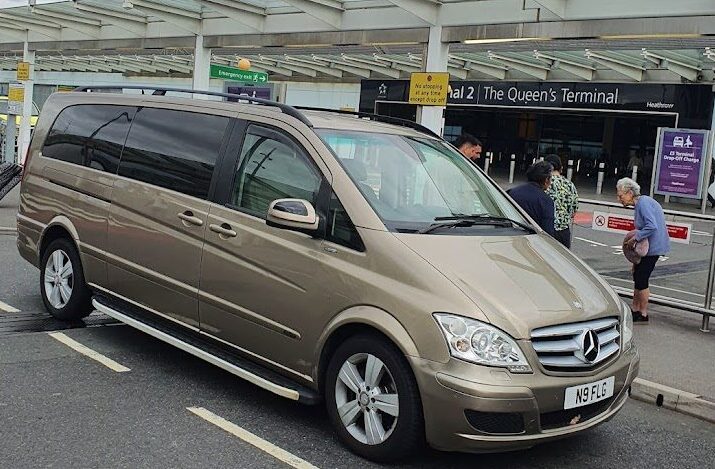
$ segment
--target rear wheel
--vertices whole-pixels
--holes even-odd
[[[92,312],[91,299],[91,293],[84,280],[82,267],[78,252],[72,243],[65,238],[53,240],[46,248],[42,255],[40,278],[42,299],[47,311],[57,319],[68,321],[78,320],[87,316]]]
[[[329,364],[326,376],[326,406],[332,423],[343,442],[355,453],[368,459],[381,462],[396,461],[414,453],[420,446],[423,440],[424,429],[419,390],[409,365],[401,352],[390,343],[378,336],[367,335],[351,338],[338,347]]]

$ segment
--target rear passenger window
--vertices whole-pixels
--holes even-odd
[[[142,108],[137,112],[124,149],[119,169],[119,175],[166,188],[199,198],[207,199],[213,172],[229,121],[227,117],[181,111],[150,108]]]
[[[89,167],[114,174],[117,170],[122,149],[132,119],[137,108],[125,106],[103,105],[75,105],[67,108],[60,112],[48,134],[42,150],[43,156]]]
[[[274,200],[284,198],[295,198],[307,200],[315,206],[322,178],[320,174],[302,148],[286,135],[275,130],[253,125],[248,128],[244,141],[239,166],[235,179],[231,202],[234,206],[246,209],[250,213],[265,218],[270,204]]]

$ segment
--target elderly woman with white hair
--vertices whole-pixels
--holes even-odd
[[[663,210],[659,203],[650,197],[640,194],[640,186],[633,180],[629,178],[622,178],[616,184],[618,200],[623,206],[635,206],[635,235],[628,241],[634,249],[636,244],[644,240],[648,240],[648,247],[647,254],[639,259],[641,260],[633,266],[634,292],[632,311],[634,322],[639,323],[645,323],[649,321],[647,309],[649,298],[649,279],[659,257],[668,253],[670,249],[670,243]]]

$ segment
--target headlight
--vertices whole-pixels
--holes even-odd
[[[503,367],[514,373],[531,373],[532,371],[521,350],[514,340],[506,333],[486,323],[460,316],[442,313],[435,313],[434,315],[447,342],[451,356],[473,363],[490,366]]]
[[[626,303],[622,301],[623,316],[622,349],[625,350],[627,346],[629,346],[632,340],[633,334],[633,319],[630,307]]]

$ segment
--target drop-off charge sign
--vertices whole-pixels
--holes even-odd
[[[449,87],[449,73],[426,73],[420,72],[411,74],[409,94],[409,103],[412,104],[427,106],[446,106]]]
[[[633,216],[600,212],[597,211],[593,213],[592,224],[592,229],[600,231],[616,232],[625,234],[635,229],[634,220]],[[692,228],[692,224],[683,223],[667,222],[666,225],[668,232],[671,241],[685,244],[689,244]]]
[[[656,182],[655,193],[659,194],[690,198],[701,198],[705,167],[706,169],[707,141],[708,131],[702,130],[659,128],[659,143],[656,156]]]

